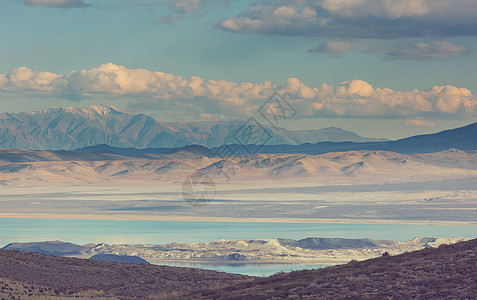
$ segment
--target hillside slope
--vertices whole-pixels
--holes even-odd
[[[245,276],[196,269],[97,261],[51,256],[42,254],[0,249],[0,296],[5,298],[36,299],[42,297],[52,299],[71,297],[82,299],[260,299],[310,298],[321,299],[474,299],[477,288],[477,239],[451,245],[442,245],[434,249],[425,249],[394,256],[385,256],[361,262],[351,262],[347,264],[320,269],[281,273],[265,278],[253,278]]]
[[[374,142],[329,142],[307,143],[299,145],[284,144],[282,145],[228,145],[231,148],[237,153],[245,154],[252,153],[263,153],[261,154],[281,153],[322,154],[332,152],[371,150],[391,151],[404,154],[417,153],[425,153],[438,152],[454,148],[461,150],[477,150],[477,122],[469,125],[432,134],[414,136],[394,141]],[[212,150],[218,153],[224,152],[219,148]]]
[[[112,262],[60,257],[36,253],[7,250],[0,250],[0,297],[5,297],[11,293],[15,299],[27,299],[29,292],[34,299],[38,299],[40,295],[46,295],[75,297],[74,295],[88,293],[98,295],[105,298],[134,299],[145,299],[149,297],[168,296],[203,287],[214,287],[250,278],[246,276],[197,269],[138,264]],[[24,294],[15,294],[11,289],[11,285],[22,285]],[[31,292],[25,290],[26,286]],[[21,290],[17,289],[17,293]]]
[[[361,262],[351,262],[345,265],[337,266],[314,270],[306,270],[280,274],[265,278],[259,278],[218,289],[209,289],[198,291],[194,291],[181,298],[190,299],[282,299],[286,298],[299,299],[304,298],[323,299],[474,299],[477,288],[477,239],[452,245],[443,245],[435,249],[426,249],[394,256],[385,256]]]
[[[286,179],[295,181],[308,180],[320,180],[321,183],[336,180],[343,182],[404,182],[425,180],[459,179],[473,177],[477,177],[477,151],[446,151],[425,155],[407,155],[383,151],[356,151],[329,153],[320,155],[292,154],[264,154],[241,156],[233,159],[213,156],[208,149],[200,146],[189,146],[165,153],[157,153],[144,151],[124,150],[125,155],[119,155],[110,151],[86,152],[66,151],[0,150],[0,184],[10,185],[27,184],[91,183],[118,181],[173,182],[183,179],[197,171],[210,176],[219,184],[227,179],[223,172],[233,172],[234,181],[248,181]]]
[[[125,262],[133,262],[133,259],[141,258],[147,261],[159,263],[171,260],[187,261],[218,262],[226,263],[231,261],[245,263],[261,262],[292,263],[302,263],[306,262],[313,263],[336,264],[346,263],[352,260],[363,260],[379,256],[386,252],[393,255],[427,248],[435,248],[442,244],[456,243],[468,239],[462,238],[449,238],[417,237],[408,241],[398,241],[367,239],[319,238],[308,238],[299,240],[275,238],[265,239],[233,240],[225,240],[206,242],[160,244],[162,245],[120,244],[107,245],[103,243],[95,245],[91,244],[82,246],[68,243],[54,242],[20,243],[11,243],[2,248],[6,250],[16,250],[63,256],[74,256],[79,258],[106,257],[121,259],[132,258]],[[65,252],[66,248],[71,252]]]

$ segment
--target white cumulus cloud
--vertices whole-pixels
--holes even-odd
[[[333,0],[302,0],[286,1],[278,0],[276,1],[258,1],[236,17],[228,18],[220,22],[219,27],[229,31],[253,34],[264,34],[295,35],[340,38],[368,38],[389,39],[411,37],[434,37],[477,36],[477,1],[473,0]]]
[[[170,24],[184,18],[185,15],[195,12],[201,9],[210,5],[211,4],[210,0],[172,0],[168,2],[168,7],[175,12],[175,13],[160,18],[156,20],[157,23]]]
[[[333,86],[323,83],[318,87],[308,86],[296,78],[289,78],[282,84],[275,85],[268,81],[256,83],[248,82],[241,83],[223,80],[206,80],[198,76],[187,78],[177,75],[143,69],[130,69],[110,62],[87,70],[73,71],[63,75],[49,72],[35,71],[25,67],[16,68],[5,74],[0,74],[0,94],[15,96],[53,97],[78,101],[83,99],[106,98],[114,99],[118,98],[131,100],[131,106],[143,109],[193,113],[198,118],[214,115],[222,117],[242,117],[254,114],[260,106],[265,101],[275,92],[281,93],[297,111],[300,117],[351,117],[419,119],[429,117],[462,118],[467,117],[474,118],[477,114],[477,99],[467,88],[450,86],[435,86],[429,90],[396,91],[388,88],[376,88],[366,81],[355,79]]]

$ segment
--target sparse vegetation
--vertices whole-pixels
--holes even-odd
[[[433,249],[425,249],[393,256],[389,255],[365,261],[352,261],[348,264],[321,269],[297,271],[289,273],[281,273],[265,278],[257,278],[195,269],[84,260],[16,251],[0,250],[0,296],[5,299],[169,299],[298,299],[306,298],[325,299],[474,299],[477,288],[477,239],[451,245],[443,245]]]
[[[477,239],[466,242],[462,242],[454,245],[442,245],[436,249],[426,249],[394,256],[388,255],[360,262],[353,261],[345,265],[329,267],[324,269],[298,271],[278,274],[265,278],[261,278],[239,283],[216,290],[209,289],[190,293],[183,298],[193,299],[280,299],[284,298],[343,299],[474,299],[477,288]]]
[[[0,250],[0,299],[29,299],[67,299],[71,298],[94,299],[147,299],[168,298],[175,294],[179,294],[199,288],[218,288],[230,283],[248,279],[248,276],[238,275],[205,270],[162,266],[90,260],[52,256],[43,254],[8,250]]]

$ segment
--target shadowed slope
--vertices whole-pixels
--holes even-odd
[[[143,114],[132,115],[104,105],[93,105],[85,107],[68,107],[23,113],[6,113],[0,114],[0,148],[21,149],[61,149],[68,150],[101,144],[106,144],[117,147],[133,148],[147,148],[180,147],[193,144],[198,144],[210,147],[220,146],[230,139],[234,132],[238,130],[243,126],[244,122],[239,120],[227,122],[162,122]],[[316,130],[289,130],[282,128],[270,139],[269,144],[301,144],[306,142],[337,141],[371,142],[387,140],[383,139],[362,137],[353,132],[333,127]],[[263,129],[257,125],[253,125],[255,129]],[[271,127],[264,126],[269,131],[273,131]]]
[[[213,287],[243,279],[250,278],[246,276],[196,269],[124,263],[90,260],[52,256],[43,254],[8,250],[0,250],[0,279],[40,286],[57,291],[56,295],[68,295],[88,291],[104,291],[105,295],[117,297],[123,299],[130,299],[135,298],[144,299],[150,296],[171,295],[188,291],[198,288]]]
[[[228,147],[234,150],[235,152],[244,154],[249,153],[268,153],[266,154],[280,153],[322,154],[332,152],[354,151],[365,150],[374,150],[391,151],[404,154],[415,153],[427,153],[443,151],[451,148],[455,148],[461,150],[477,150],[477,122],[469,125],[432,134],[414,136],[394,141],[374,142],[330,142],[306,143],[299,145],[284,144],[282,145],[248,145],[244,146],[240,145],[229,145]],[[212,150],[221,154],[220,147]]]
[[[198,292],[189,293],[185,298],[192,299],[278,299],[291,298],[296,299],[309,297],[313,299],[387,299],[391,297],[395,299],[474,299],[477,288],[477,239],[450,245],[442,245],[435,249],[426,249],[394,256],[387,256],[360,262],[351,262],[345,265],[330,267],[324,269],[299,271],[279,274],[265,278],[259,278],[220,289],[209,289]]]

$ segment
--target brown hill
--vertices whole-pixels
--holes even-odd
[[[200,288],[217,288],[223,285],[251,278],[247,276],[198,269],[134,264],[60,257],[36,253],[8,250],[0,250],[0,299],[60,299],[79,296],[79,298],[140,299],[172,298],[176,295]]]
[[[426,249],[394,256],[385,256],[361,262],[351,262],[345,265],[330,267],[323,269],[299,271],[279,274],[265,278],[257,278],[196,269],[85,260],[8,250],[0,250],[0,298],[11,299],[111,299],[280,299],[288,298],[335,299],[474,299],[477,288],[477,239],[450,245],[442,245],[434,249]]]
[[[299,271],[279,274],[265,278],[258,278],[247,281],[240,282],[224,288],[195,291],[182,297],[186,299],[297,299],[305,298],[310,299],[475,299],[477,288],[477,239],[450,245],[442,245],[434,249],[426,249],[394,256],[385,256],[361,262],[351,262],[345,265],[330,267],[324,269]]]

